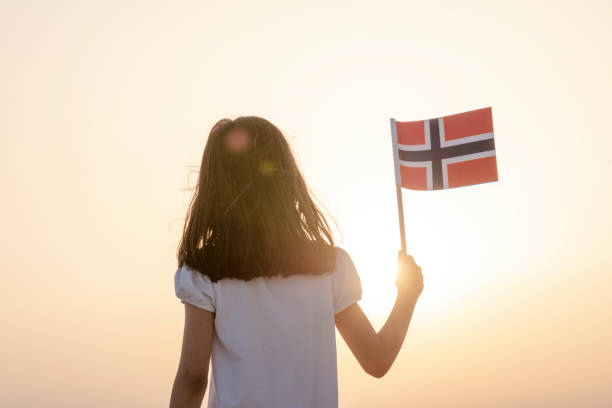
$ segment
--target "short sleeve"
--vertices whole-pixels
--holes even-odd
[[[362,290],[361,281],[351,258],[345,250],[339,247],[335,247],[336,251],[336,265],[331,277],[333,296],[334,314],[338,313],[357,301],[361,300],[362,296]]]
[[[215,312],[215,294],[213,284],[209,277],[193,269],[184,263],[182,267],[176,270],[174,278],[175,293],[182,303],[188,303],[205,310]]]

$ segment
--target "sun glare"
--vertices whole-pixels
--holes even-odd
[[[351,238],[347,248],[354,262],[361,279],[363,293],[360,305],[372,319],[374,326],[383,324],[395,301],[397,292],[394,281],[397,273],[397,252],[400,247],[398,228],[393,227],[360,222],[363,217],[357,208],[354,213],[344,215],[342,224],[348,226],[358,226],[358,230],[345,232]],[[419,299],[418,313],[435,314],[442,310],[451,302],[471,296],[471,292],[475,290],[483,279],[483,272],[471,271],[469,262],[452,251],[446,251],[444,256],[435,244],[438,234],[430,229],[426,220],[408,219],[412,231],[419,231],[418,238],[413,234],[407,233],[407,253],[413,255],[417,263],[423,270],[425,288]],[[465,242],[470,242],[476,239],[480,231],[455,225],[460,228]],[[372,213],[384,214],[390,209],[372,208]],[[397,223],[395,212],[388,220],[392,223]],[[431,199],[440,200],[439,196]],[[421,196],[420,199],[428,199]]]

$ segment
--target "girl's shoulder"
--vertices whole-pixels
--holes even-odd
[[[342,247],[338,246],[334,246],[334,249],[336,253],[337,257],[343,257],[343,258],[347,257],[351,258],[350,257],[347,251]]]
[[[362,289],[361,280],[352,259],[346,250],[335,245],[336,255],[336,264],[331,276],[331,281],[334,300],[334,313],[337,313],[345,309],[345,308],[361,299],[362,295]]]
[[[174,277],[174,286],[176,296],[184,303],[189,303],[197,307],[214,312],[216,307],[216,298],[214,284],[208,276],[192,268],[184,262],[183,265],[176,270]]]

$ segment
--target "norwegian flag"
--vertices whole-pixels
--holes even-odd
[[[391,119],[391,126],[395,167],[396,184],[404,188],[416,190],[437,190],[497,181],[498,179],[491,107],[456,114],[427,120],[402,122]]]

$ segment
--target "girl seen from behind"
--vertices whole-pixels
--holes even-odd
[[[175,293],[184,305],[185,317],[181,355],[170,399],[170,408],[200,407],[208,387],[208,408],[245,407],[284,407],[332,408],[338,406],[335,326],[363,369],[372,376],[382,377],[392,365],[403,343],[416,303],[423,288],[421,269],[410,255],[398,251],[397,294],[396,301],[384,326],[377,333],[358,304],[362,294],[361,281],[349,254],[335,244],[327,221],[315,204],[285,138],[279,129],[267,120],[256,116],[243,116],[234,120],[222,119],[213,126],[203,153],[198,183],[189,207],[177,255],[178,267],[174,276]],[[210,361],[213,366],[209,385],[207,380]]]

